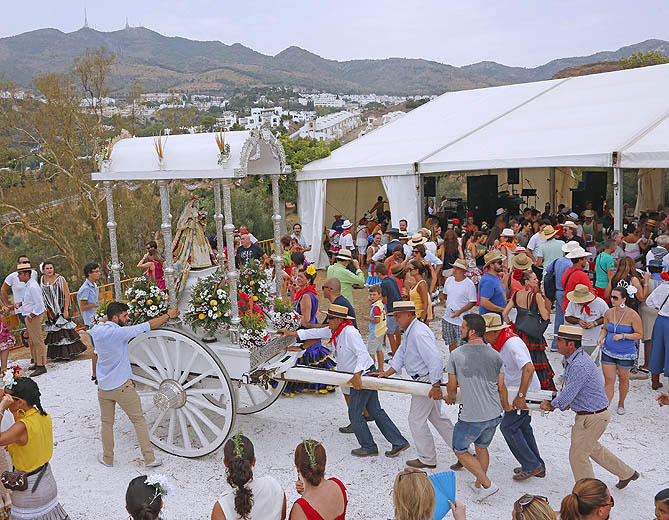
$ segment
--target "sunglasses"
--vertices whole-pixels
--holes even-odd
[[[405,472],[399,474],[399,480],[400,480],[405,476],[413,475],[417,475],[422,474],[426,476],[428,475],[427,472],[420,470],[419,471]]]
[[[329,286],[325,286],[325,285],[320,288],[323,290],[330,289],[330,288]]]
[[[517,520],[522,520],[522,514],[525,508],[529,506],[533,502],[536,500],[540,500],[548,504],[548,500],[546,497],[537,495],[527,495],[529,496],[522,497],[514,503],[518,506],[518,511],[514,511],[514,518]]]
[[[615,301],[616,300],[622,299],[618,296],[615,296],[611,295],[610,299]]]

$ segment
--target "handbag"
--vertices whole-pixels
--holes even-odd
[[[38,486],[48,465],[48,462],[30,473],[19,471],[5,471],[0,476],[0,481],[5,488],[16,491],[26,491],[28,487],[28,476],[38,473],[39,474],[30,492],[34,493]]]
[[[535,295],[532,295],[532,300],[528,309],[523,308],[516,305],[517,311],[517,317],[515,323],[516,329],[528,336],[536,338],[541,338],[549,325],[550,320],[545,320],[540,316],[536,302]],[[534,305],[535,310],[531,309]]]

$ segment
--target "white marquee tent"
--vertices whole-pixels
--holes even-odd
[[[400,218],[407,218],[410,229],[416,229],[423,219],[422,176],[432,174],[458,172],[477,174],[510,168],[521,168],[521,175],[533,176],[545,183],[544,200],[552,201],[565,200],[569,182],[565,179],[571,167],[609,167],[614,169],[615,218],[619,228],[622,216],[622,168],[641,168],[639,203],[649,209],[661,191],[663,168],[669,168],[669,64],[579,77],[448,93],[412,111],[403,117],[334,151],[329,157],[309,163],[297,174],[300,217],[306,239],[315,245],[320,244],[326,215],[330,216],[340,208],[346,208],[345,217],[359,216],[385,191],[395,226]],[[320,265],[324,263],[322,248],[314,247],[308,259]]]

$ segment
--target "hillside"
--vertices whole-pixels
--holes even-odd
[[[38,72],[66,72],[76,58],[89,49],[104,46],[117,55],[110,83],[113,92],[123,91],[137,79],[145,91],[228,92],[238,87],[284,86],[312,88],[343,93],[438,94],[442,92],[548,79],[561,70],[594,62],[617,60],[639,51],[658,50],[669,54],[669,41],[649,40],[613,51],[600,52],[590,56],[562,58],[535,68],[510,67],[493,62],[482,62],[461,68],[423,59],[390,58],[381,60],[334,61],[326,59],[298,47],[289,47],[275,56],[264,55],[238,43],[229,45],[216,41],[196,41],[178,37],[168,37],[143,27],[136,27],[110,32],[101,32],[86,27],[68,34],[55,29],[42,29],[0,39],[0,74],[26,87]]]

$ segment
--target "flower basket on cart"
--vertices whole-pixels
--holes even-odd
[[[256,260],[250,260],[248,264],[240,268],[240,276],[238,284],[239,291],[248,295],[253,302],[264,309],[269,308],[270,304],[271,281],[262,267]]]
[[[168,296],[166,292],[162,290],[148,279],[143,276],[134,279],[132,286],[126,290],[125,297],[128,302],[128,313],[132,324],[136,324],[145,322],[166,313],[168,309]]]
[[[199,279],[192,291],[185,316],[185,321],[194,329],[202,329],[205,334],[204,341],[214,341],[216,332],[224,326],[229,325],[231,320],[229,295],[225,288],[223,275],[218,271],[208,276]]]
[[[252,351],[265,346],[269,343],[270,337],[267,331],[264,316],[259,313],[251,311],[241,315],[241,329],[239,337],[239,345],[243,348]]]
[[[301,316],[293,309],[291,305],[281,298],[276,298],[273,303],[273,313],[270,320],[273,328],[277,330],[283,328],[291,331],[295,331],[300,327],[301,321]]]

